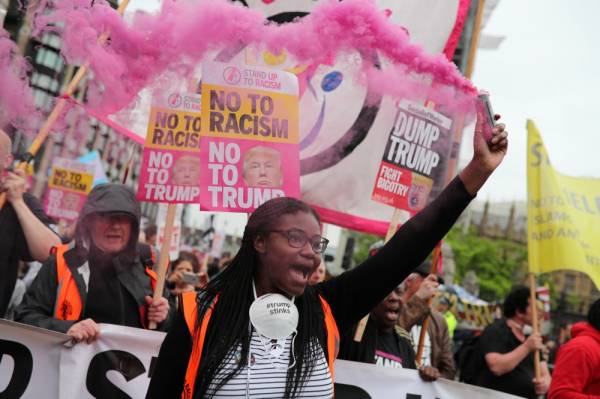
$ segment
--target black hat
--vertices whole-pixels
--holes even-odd
[[[426,260],[413,270],[413,272],[418,274],[424,278],[431,274],[431,267],[432,263],[430,260]],[[444,280],[441,276],[437,275],[437,280],[439,284],[444,284]]]
[[[431,261],[427,260],[426,260],[413,270],[414,273],[417,273],[423,277],[427,277],[431,272],[431,265],[432,265]]]

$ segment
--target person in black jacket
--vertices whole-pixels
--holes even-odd
[[[26,192],[26,183],[24,171],[9,169],[13,161],[13,157],[11,151],[12,143],[8,135],[0,128],[0,193],[5,195],[6,202],[0,209],[0,272],[2,276],[0,280],[0,317],[5,317],[17,281],[19,261],[43,261],[49,256],[50,250],[53,246],[60,244],[60,239],[48,226],[53,221],[44,213],[42,205],[36,198]]]
[[[162,344],[146,398],[202,398],[225,397],[300,398],[312,397],[331,398],[333,394],[332,370],[331,321],[332,317],[340,335],[344,335],[392,291],[416,267],[420,264],[443,237],[504,157],[508,143],[503,124],[497,124],[489,147],[484,141],[480,125],[476,128],[473,159],[433,202],[402,226],[384,247],[360,265],[336,277],[313,286],[308,285],[309,277],[318,266],[327,242],[320,234],[319,215],[305,203],[291,198],[276,198],[266,202],[251,214],[245,229],[240,250],[226,269],[216,276],[188,307],[190,295],[185,296],[171,328]],[[261,318],[250,319],[250,306],[275,297],[285,309],[298,309],[296,323],[288,312],[271,321],[277,322],[277,334],[272,329],[267,337],[256,328]]]
[[[139,232],[140,207],[132,190],[120,184],[103,184],[94,188],[86,200],[76,227],[75,243],[57,247],[54,254],[44,264],[28,290],[22,303],[17,309],[15,319],[21,322],[69,334],[77,341],[92,341],[100,335],[99,323],[106,323],[143,328],[151,321],[158,323],[159,329],[166,330],[169,325],[170,305],[165,297],[155,301],[152,297],[156,276],[149,266],[142,264],[137,240]]]

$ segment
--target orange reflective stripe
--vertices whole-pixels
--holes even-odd
[[[327,355],[330,372],[333,381],[334,375],[334,363],[339,351],[340,339],[339,331],[337,325],[330,308],[326,300],[321,296],[319,296],[322,306],[324,314],[324,319],[327,337],[327,347],[328,353]]]
[[[54,317],[60,320],[79,320],[82,312],[82,303],[80,294],[75,281],[67,264],[64,258],[64,253],[69,249],[69,245],[61,245],[56,247],[56,255],[57,287],[57,292],[54,310]]]
[[[152,291],[155,291],[158,277],[156,272],[149,267],[146,267],[145,270],[146,273],[150,278],[151,285]]]
[[[213,303],[206,311],[201,322],[199,334],[195,334],[195,326],[197,313],[196,300],[196,292],[187,292],[182,294],[182,305],[185,318],[193,343],[192,350],[188,363],[182,395],[182,399],[191,399],[193,395],[195,382],[198,369],[201,360],[202,350],[205,339],[208,324],[212,315],[213,308],[218,298],[217,294]]]

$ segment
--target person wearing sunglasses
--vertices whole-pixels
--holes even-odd
[[[182,294],[180,308],[171,328],[162,344],[146,398],[222,398],[226,397],[279,398],[333,398],[334,361],[337,355],[340,334],[345,334],[380,302],[421,263],[444,236],[487,179],[505,157],[508,143],[504,125],[497,124],[489,147],[482,136],[481,129],[476,129],[473,159],[433,202],[402,226],[390,241],[375,254],[356,267],[336,277],[312,286],[308,284],[311,275],[319,265],[328,241],[320,233],[320,218],[316,211],[302,201],[291,198],[275,198],[258,207],[250,216],[243,235],[241,248],[227,268],[210,281],[203,292]]]

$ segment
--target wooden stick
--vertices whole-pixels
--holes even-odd
[[[29,157],[26,161],[20,162],[17,168],[22,170],[26,170],[27,164],[30,159],[34,158],[49,134],[50,130],[62,113],[67,103],[67,99],[60,97],[27,151]],[[89,66],[89,62],[87,62],[82,66],[81,66],[67,87],[62,96],[71,96],[75,91],[77,87],[86,74]],[[116,11],[122,16],[130,0],[123,0]],[[105,31],[98,39],[98,43],[101,44],[105,43],[111,33]],[[6,196],[4,192],[0,196],[0,208],[1,210],[6,201]]]
[[[415,359],[415,364],[419,367],[421,366],[422,356],[423,355],[425,339],[428,328],[429,321],[430,317],[425,317],[422,323],[419,338]],[[432,262],[430,272],[430,274],[437,274],[437,267],[439,262],[441,251],[442,242],[440,241],[434,249],[432,257]],[[427,302],[427,307],[431,309],[433,298],[429,298]]]
[[[483,13],[485,4],[485,0],[479,0],[476,15],[473,24],[473,30],[470,43],[466,69],[465,72],[465,76],[469,79],[471,79],[474,69],[476,54],[478,46],[481,31],[481,27],[483,18]]]
[[[397,230],[398,226],[400,222],[401,210],[397,208],[395,208],[387,231],[385,239],[386,244],[393,236]],[[369,313],[359,321],[354,337],[354,342],[361,342],[364,331],[369,318]]]
[[[157,282],[153,297],[155,301],[162,298],[164,289],[167,269],[169,261],[169,252],[171,241],[177,205],[178,204],[170,203],[168,205],[162,246],[160,252],[157,274]],[[152,322],[148,322],[149,329],[156,329],[156,323]]]
[[[136,144],[132,143],[130,149],[130,154],[128,160],[123,167],[122,184],[126,184],[128,176],[131,169],[133,165],[133,163],[135,152],[135,145]]]
[[[534,335],[539,333],[539,326],[537,314],[537,307],[536,284],[534,272],[529,274],[530,292],[530,302],[532,317],[532,327]],[[541,379],[540,356],[540,351],[535,349],[534,356],[534,363],[535,379]]]

